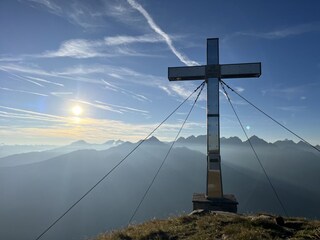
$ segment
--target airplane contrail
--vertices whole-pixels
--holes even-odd
[[[172,40],[169,35],[162,30],[154,21],[148,12],[138,3],[134,0],[127,0],[127,1],[132,7],[138,11],[144,16],[148,23],[151,28],[164,39],[171,51],[177,56],[180,61],[189,66],[200,65],[198,62],[191,60],[186,56],[178,51],[174,46]]]

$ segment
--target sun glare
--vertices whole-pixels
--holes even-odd
[[[82,114],[83,110],[80,106],[77,105],[72,108],[72,113],[76,116],[80,116]]]

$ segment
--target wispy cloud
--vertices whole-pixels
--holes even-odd
[[[149,112],[149,111],[138,109],[136,108],[123,106],[111,104],[99,101],[95,101],[96,103],[101,104],[103,105],[112,107],[120,109],[122,111],[128,111],[142,113],[148,114]]]
[[[17,74],[15,74],[9,71],[6,71],[6,72],[12,76],[14,76],[9,78],[14,79],[18,78],[19,80],[23,80],[38,86],[43,87],[44,87],[43,85],[35,81],[28,79]],[[4,70],[0,68],[0,69],[4,71],[6,70]],[[16,78],[13,78],[14,77]]]
[[[4,64],[0,65],[0,70],[7,72],[12,74],[12,72],[16,72],[28,74],[34,74],[48,76],[52,75],[43,70],[38,68],[30,67],[19,64]]]
[[[98,28],[104,28],[114,24],[114,21],[118,22],[122,22],[136,27],[136,23],[140,21],[134,15],[132,9],[127,6],[123,0],[101,1],[70,1],[48,0],[27,0],[26,2],[33,7],[41,8],[49,12],[66,20],[70,23],[80,27],[87,31],[94,30]]]
[[[100,57],[113,56],[110,54],[104,53],[98,50],[101,48],[101,47],[103,43],[100,41],[92,41],[81,39],[71,39],[73,40],[64,41],[66,42],[62,43],[59,49],[55,51],[47,51],[40,56],[49,58],[54,57],[65,57],[84,58]]]
[[[60,57],[85,58],[105,57],[128,56],[138,56],[151,57],[156,56],[149,53],[145,53],[137,50],[132,47],[128,46],[132,44],[143,43],[152,43],[163,42],[163,39],[155,35],[147,34],[149,35],[133,36],[124,35],[114,36],[109,36],[102,39],[93,40],[79,39],[71,39],[66,41],[61,44],[58,50],[48,51],[41,54],[35,55],[32,57],[49,58]]]
[[[56,96],[60,96],[73,95],[73,92],[50,92],[51,95]]]
[[[107,111],[113,112],[121,114],[123,114],[123,111],[119,110],[107,105],[103,104],[95,103],[87,101],[82,100],[72,99],[71,101],[83,104],[88,105],[95,108],[101,109]]]
[[[62,12],[62,11],[61,7],[56,4],[52,1],[46,0],[27,0],[30,2],[38,4],[46,8],[51,12],[57,14],[61,14]]]
[[[135,141],[142,139],[150,133],[159,123],[157,122],[146,124],[131,123],[106,119],[82,118],[68,117],[42,113],[38,112],[4,106],[0,106],[0,117],[9,119],[16,125],[12,128],[0,128],[0,133],[2,137],[9,138],[14,135],[17,139],[26,139],[30,136],[32,136],[32,141],[37,141],[41,142],[45,139],[55,140],[60,143],[66,141],[83,139],[95,142],[99,141],[102,142],[108,139],[119,139]],[[181,125],[180,123],[166,123],[157,132],[158,136],[163,137],[163,140],[172,140],[174,136],[174,133],[178,131]],[[184,132],[190,133],[194,128],[205,127],[205,123],[189,122],[185,126]],[[46,122],[46,124],[41,126],[33,124],[28,127],[25,123],[26,119],[38,123],[42,123]],[[22,124],[19,126],[19,120],[22,120]]]
[[[236,86],[238,87],[234,87],[234,88],[237,92],[241,93],[246,90],[242,87]]]
[[[279,109],[283,111],[293,112],[297,112],[302,111],[306,109],[306,106],[280,106],[276,108]]]
[[[171,82],[170,84],[164,85],[165,84],[158,85],[159,89],[163,90],[165,92],[170,96],[177,96],[183,99],[187,98],[193,91],[196,87],[195,85],[190,83],[184,82],[177,83]],[[206,97],[205,90],[203,90],[201,95],[199,97],[199,101],[205,101],[206,99]],[[193,94],[196,96],[197,92],[196,94]]]
[[[14,56],[0,55],[0,62],[13,62],[20,61],[24,59],[23,56]]]
[[[40,81],[38,82],[46,83],[62,87],[64,87],[64,86],[63,84],[51,81],[36,77],[29,76],[25,76],[26,78],[31,79],[35,81]]]
[[[72,81],[77,81],[101,85],[104,84],[101,80],[97,80],[97,74],[102,74],[112,76],[116,76],[128,82],[146,85],[147,86],[155,86],[155,82],[162,81],[162,78],[137,72],[132,69],[123,67],[119,67],[110,65],[100,65],[96,64],[92,65],[79,65],[71,66],[61,70],[52,70],[50,71],[36,67],[32,66],[27,66],[19,64],[14,64],[0,64],[0,69],[14,76],[18,75],[17,73],[24,75],[36,75],[36,77],[41,76],[41,78],[46,77],[50,77],[66,79]],[[140,79],[148,79],[148,81],[143,81]],[[26,80],[30,81],[30,79],[22,78]]]
[[[314,22],[312,23],[302,24],[285,28],[280,29],[268,32],[239,32],[235,34],[237,35],[241,35],[250,36],[268,39],[278,39],[285,38],[291,36],[299,35],[310,32],[319,31],[320,31],[320,23],[318,22]]]
[[[104,40],[105,44],[109,46],[113,46],[129,44],[138,43],[153,43],[164,42],[164,39],[159,36],[152,34],[145,34],[147,35],[135,36],[130,36],[122,35],[109,37],[105,37]]]
[[[187,93],[191,93],[191,91],[195,89],[195,84],[185,82],[173,83],[169,83],[166,78],[149,74],[141,73],[129,68],[109,65],[100,65],[96,64],[92,65],[76,65],[57,71],[48,71],[43,69],[27,66],[16,64],[0,64],[0,69],[3,69],[14,74],[18,74],[26,76],[34,76],[34,78],[44,79],[44,78],[48,77],[56,79],[65,79],[71,81],[76,81],[102,85],[107,89],[124,94],[140,101],[150,101],[152,100],[143,94],[136,93],[123,87],[121,87],[113,83],[114,79],[121,79],[122,85],[127,84],[135,84],[159,89],[171,96],[176,96],[181,98],[185,98]],[[206,100],[204,94],[202,94],[199,100]],[[104,76],[110,75],[109,80]]]
[[[161,85],[158,86],[158,87],[165,92],[170,96],[173,96],[172,92],[169,90],[169,87]]]
[[[235,105],[248,105],[248,103],[244,101],[240,100],[235,100],[230,98],[231,103]],[[222,100],[223,99],[228,101],[228,97],[225,92],[221,89],[219,89],[219,92],[223,95],[220,95],[220,100]],[[221,97],[222,96],[224,97]]]
[[[283,87],[278,86],[280,87],[276,88],[262,90],[262,95],[264,96],[268,94],[272,96],[274,96],[284,98],[288,100],[291,100],[300,96],[305,93],[305,86],[301,86]]]
[[[171,90],[180,96],[184,98],[187,98],[192,92],[191,90],[187,90],[183,87],[182,86],[181,84],[176,84],[174,83],[170,85],[171,89]]]
[[[50,114],[41,113],[33,111],[26,110],[22,109],[9,107],[5,106],[0,106],[0,109],[4,109],[7,111],[2,111],[0,112],[0,116],[13,119],[19,118],[17,119],[26,119],[42,121],[46,121],[51,122],[55,121],[58,122],[62,122],[66,120],[66,118],[64,117],[54,115]]]
[[[127,0],[131,7],[137,10],[146,20],[151,29],[163,39],[173,54],[183,63],[188,66],[200,65],[199,64],[199,63],[195,61],[191,60],[185,55],[176,49],[176,47],[174,46],[172,37],[161,29],[156,23],[148,12],[138,3],[134,0]],[[171,84],[168,86],[164,86],[163,84],[159,84],[158,87],[169,95],[177,95],[183,98],[185,98],[190,92],[191,91],[187,89],[189,88],[185,88],[185,84],[180,83],[179,85],[177,84]],[[200,100],[204,100],[203,94],[200,98]],[[195,86],[193,85],[189,87],[193,88]]]
[[[105,88],[114,91],[119,92],[126,95],[130,96],[137,100],[142,101],[147,101],[151,102],[152,101],[145,96],[141,94],[137,94],[132,91],[125,89],[110,83],[104,80],[102,80],[105,85]]]
[[[19,80],[23,80],[31,83],[38,86],[43,87],[44,87],[43,83],[53,85],[64,87],[64,85],[60,83],[52,81],[47,80],[42,78],[30,76],[22,76],[12,72],[18,72],[29,73],[34,73],[38,74],[45,75],[44,71],[39,70],[31,71],[33,70],[23,68],[19,68],[19,66],[15,65],[2,65],[4,66],[0,66],[0,70],[1,70],[9,74],[10,75],[15,77],[19,79]],[[50,75],[51,74],[46,74],[46,75]]]
[[[29,94],[34,95],[46,97],[50,96],[49,95],[41,93],[31,92],[33,91],[27,91],[15,89],[8,88],[2,87],[0,87],[0,89],[5,91],[16,92]]]
[[[96,5],[100,3],[95,1],[95,4],[89,4],[84,1],[66,1],[44,0],[27,0],[32,6],[46,9],[49,12],[65,19],[71,23],[79,26],[86,29],[91,28],[95,28],[104,25],[103,17],[104,17],[103,11],[99,12],[95,12],[94,5],[98,9],[104,9]]]
[[[308,98],[306,96],[302,96],[301,95],[300,100],[306,100]]]
[[[131,107],[118,105],[107,103],[100,101],[96,100],[92,102],[74,99],[71,100],[71,101],[82,104],[89,105],[89,106],[103,110],[117,113],[122,114],[129,112],[132,112],[145,114],[149,114],[149,112],[148,111],[135,108]]]
[[[199,65],[200,64],[195,61],[190,60],[189,58],[177,50],[173,44],[171,37],[160,28],[155,22],[148,12],[138,3],[134,0],[127,0],[130,5],[135,9],[140,12],[147,21],[147,22],[151,28],[153,30],[163,38],[172,52],[175,54],[180,61],[189,66],[195,65]]]

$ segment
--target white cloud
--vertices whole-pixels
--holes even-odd
[[[166,86],[160,86],[158,87],[169,94],[167,95],[174,96],[178,96],[182,98],[182,99],[186,99],[196,88],[197,87],[193,84],[185,83],[186,82],[181,82],[179,83],[171,83]],[[199,97],[198,101],[205,101],[206,99],[205,89],[204,89]],[[199,90],[193,95],[195,96],[198,94]]]
[[[168,95],[173,96],[173,95],[169,89],[168,87],[161,85],[157,86],[162,90],[166,92]]]
[[[181,86],[183,85],[179,84],[172,83],[170,86],[172,91],[183,98],[187,98],[192,92],[192,91],[187,89]]]
[[[228,97],[225,92],[221,89],[219,89],[219,92],[222,93],[226,100],[228,100]]]
[[[130,5],[144,16],[152,30],[153,30],[163,38],[172,52],[176,55],[181,62],[189,66],[198,65],[200,64],[195,61],[190,60],[188,57],[181,53],[174,47],[171,37],[160,28],[154,21],[147,11],[138,3],[134,0],[127,0]]]
[[[241,87],[234,87],[234,88],[237,92],[242,93],[245,89]]]
[[[54,57],[66,57],[83,58],[102,57],[111,56],[110,54],[104,53],[98,50],[104,44],[100,41],[92,41],[81,39],[73,39],[65,42],[61,44],[61,45],[57,51],[47,51],[40,56],[49,58]]]

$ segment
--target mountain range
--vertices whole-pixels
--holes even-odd
[[[69,145],[44,151],[23,153],[0,158],[0,239],[34,239],[120,161],[139,143],[113,141],[106,143],[106,149],[100,149],[95,145],[82,141],[78,141]],[[163,142],[154,137],[147,140],[98,186],[47,233],[42,239],[81,239],[88,238],[102,232],[126,226],[136,207],[170,147],[170,142]],[[281,200],[288,215],[312,218],[320,218],[320,210],[318,206],[320,199],[320,176],[318,172],[320,168],[320,153],[303,143],[296,143],[286,140],[269,143],[253,135],[251,140],[256,152]],[[164,218],[192,210],[192,193],[205,191],[206,173],[206,136],[193,136],[186,138],[179,138],[135,217],[133,222],[139,222],[153,218]],[[235,194],[239,203],[238,209],[240,213],[257,212],[266,212],[285,215],[248,143],[236,137],[221,139],[222,172],[224,192]]]

